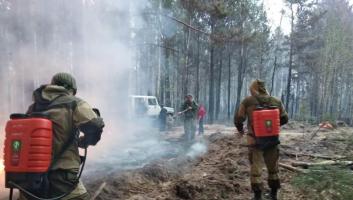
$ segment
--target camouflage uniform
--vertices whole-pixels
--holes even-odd
[[[261,104],[264,104],[278,107],[280,110],[280,117],[281,125],[287,123],[288,119],[287,113],[286,113],[280,100],[270,96],[267,92],[264,86],[264,82],[257,80],[251,84],[250,90],[253,96],[246,97],[241,103],[238,111],[235,115],[234,119],[234,123],[238,130],[240,134],[244,134],[243,127],[243,123],[247,118],[247,125],[248,129],[247,140],[249,148],[249,159],[251,167],[250,172],[251,178],[250,178],[252,190],[254,191],[255,195],[257,194],[261,196],[262,184],[261,175],[264,161],[268,171],[268,182],[269,186],[272,190],[272,192],[277,194],[277,191],[280,187],[280,183],[278,174],[279,170],[278,168],[279,150],[278,145],[271,146],[264,149],[259,147],[256,143],[255,137],[253,132],[253,128],[252,114],[256,107]],[[272,198],[276,200],[276,197]],[[274,193],[273,196],[276,196]]]
[[[54,135],[53,144],[53,153],[54,161],[48,174],[49,187],[46,195],[50,198],[58,196],[71,191],[71,193],[61,200],[81,200],[89,199],[89,194],[80,180],[77,184],[77,177],[81,162],[78,147],[91,145],[95,145],[100,139],[100,135],[104,126],[102,119],[93,111],[91,106],[86,102],[74,96],[75,90],[69,90],[63,86],[53,85],[46,85],[41,87],[34,92],[34,104],[29,107],[28,113],[36,112],[40,112],[48,115],[53,124]],[[84,133],[84,137],[78,138],[78,129]],[[21,194],[19,199],[32,199]],[[44,191],[34,193],[39,196],[44,195]]]
[[[187,101],[189,100],[185,101],[181,108],[182,111],[186,111],[184,114],[184,130],[187,140],[193,140],[195,136],[197,119],[198,106],[196,102],[194,101]],[[188,109],[190,107],[192,108],[189,110],[186,109]]]

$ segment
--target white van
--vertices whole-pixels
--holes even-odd
[[[133,95],[129,96],[129,110],[130,116],[137,116],[142,117],[146,116],[151,117],[158,117],[161,110],[161,108],[156,97],[154,96],[146,96]],[[169,115],[174,115],[174,108],[169,107],[165,107],[167,110]]]

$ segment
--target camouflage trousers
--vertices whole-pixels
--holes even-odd
[[[63,200],[89,200],[90,196],[84,186],[82,182],[80,180],[76,187],[75,187],[75,183],[77,176],[77,170],[72,171],[64,170],[57,170],[49,173],[48,180],[49,178],[49,191],[45,192],[49,194],[50,198],[56,197],[61,195],[67,192],[72,190],[73,186],[75,189],[68,195],[63,198],[60,199]],[[20,193],[20,195],[19,200],[35,200],[22,193]]]
[[[262,190],[263,186],[262,185],[262,181],[261,177],[264,164],[265,164],[268,174],[268,183],[270,188],[275,189],[279,189],[280,187],[280,182],[278,172],[279,174],[279,167],[278,163],[279,157],[279,149],[277,144],[276,146],[269,148],[265,150],[261,150],[257,148],[251,147],[249,147],[249,159],[251,168],[250,169],[250,178],[251,186],[254,191]],[[250,141],[255,138],[248,138],[248,141]],[[248,142],[250,146],[252,142]]]
[[[193,140],[195,138],[196,126],[196,120],[193,118],[185,118],[184,121],[184,128],[185,136],[188,141]]]

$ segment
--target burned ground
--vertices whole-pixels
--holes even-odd
[[[89,190],[93,196],[96,191],[103,182],[107,183],[96,199],[162,199],[169,200],[186,199],[226,199],[243,200],[250,199],[251,192],[249,186],[249,166],[247,158],[247,149],[241,145],[244,142],[233,134],[233,128],[219,125],[207,126],[205,141],[206,140],[208,144],[208,152],[195,158],[180,153],[177,157],[157,160],[137,169],[109,173],[102,177],[86,180]],[[353,129],[345,127],[330,130],[322,129],[312,138],[318,127],[295,123],[292,123],[285,127],[282,135],[281,156],[281,163],[289,165],[293,162],[299,161],[308,162],[319,162],[323,160],[335,158],[338,155],[347,157],[352,153],[346,149],[350,146],[349,139]],[[281,168],[280,171],[283,184],[280,194],[280,199],[287,200],[291,200],[310,199],[303,192],[292,185],[292,178],[297,175],[297,172],[293,172],[287,169]],[[175,140],[180,134],[181,130],[177,129],[170,133],[166,140]],[[264,186],[265,182],[266,173],[264,173]]]

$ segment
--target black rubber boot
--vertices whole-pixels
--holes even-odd
[[[280,181],[278,180],[268,180],[269,187],[271,188],[270,196],[271,200],[275,200],[279,199],[277,197],[278,190],[282,187],[280,185]]]
[[[253,184],[251,185],[252,189],[253,193],[254,191],[254,196],[253,200],[262,200],[262,194],[261,185],[259,184]]]
[[[262,192],[260,191],[254,191],[254,196],[253,200],[262,200]]]
[[[272,200],[278,200],[277,197],[278,189],[271,189],[270,195],[271,199]]]

